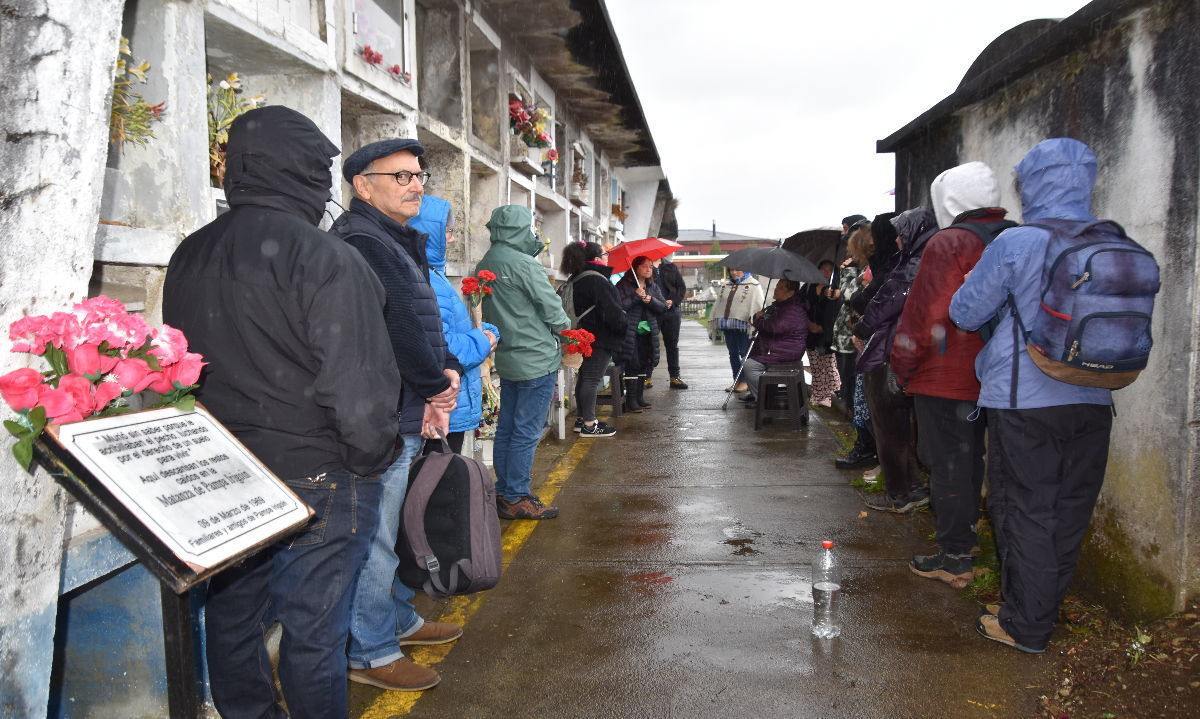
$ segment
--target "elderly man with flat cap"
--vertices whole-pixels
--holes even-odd
[[[401,451],[384,475],[379,524],[359,573],[352,603],[348,654],[351,680],[394,691],[418,691],[432,687],[440,681],[436,671],[416,664],[402,654],[403,645],[446,643],[460,637],[463,628],[455,624],[423,621],[412,606],[413,591],[397,578],[398,559],[395,548],[411,462],[420,451],[424,438],[448,431],[449,412],[455,407],[462,367],[446,347],[437,297],[427,280],[426,236],[407,225],[419,213],[429,173],[423,171],[418,159],[424,150],[416,140],[401,138],[370,143],[349,156],[343,166],[343,176],[353,186],[354,196],[348,211],[338,218],[330,230],[360,252],[379,278],[387,295],[384,316],[402,382],[398,412]]]

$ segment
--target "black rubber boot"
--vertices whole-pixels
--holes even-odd
[[[642,378],[642,380],[637,383],[636,391],[637,395],[637,401],[642,409],[651,409],[651,404],[644,398],[645,386],[645,381],[643,380],[649,378]]]
[[[639,377],[624,378],[623,382],[625,393],[625,411],[633,413],[642,413],[642,406],[638,401],[639,389],[642,384],[642,379]]]
[[[839,469],[864,469],[878,466],[878,461],[875,449],[875,444],[872,434],[864,429],[858,429],[856,443],[847,455],[836,459],[835,466]]]

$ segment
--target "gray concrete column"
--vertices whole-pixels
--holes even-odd
[[[93,265],[94,239],[107,150],[108,108],[123,5],[119,0],[64,0],[54,3],[35,0],[7,5],[0,17],[0,35],[7,39],[0,50],[9,78],[0,88],[6,142],[0,144],[0,234],[5,248],[0,257],[0,329],[22,316],[63,310],[84,297]],[[42,717],[47,707],[64,536],[64,494],[44,472],[28,475],[11,459],[11,438],[6,433],[0,443],[0,547],[0,611],[0,717]],[[0,351],[0,374],[26,364],[42,368],[39,359]]]

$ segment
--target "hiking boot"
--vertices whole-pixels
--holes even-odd
[[[908,513],[919,507],[925,506],[929,504],[928,494],[921,496],[914,490],[907,493],[896,495],[885,494],[868,496],[864,501],[869,508],[877,510],[900,514]]]
[[[416,664],[410,659],[402,657],[391,663],[381,667],[369,669],[349,669],[348,678],[352,681],[392,691],[422,691],[433,687],[439,683],[440,677],[436,671]]]
[[[588,438],[610,437],[616,434],[616,429],[610,425],[600,421],[596,421],[593,425],[582,425],[579,431],[581,437]]]
[[[988,613],[976,619],[976,630],[984,637],[990,640],[995,641],[1026,653],[1037,654],[1045,653],[1045,649],[1038,649],[1021,645],[1001,627],[999,618]]]
[[[461,625],[451,623],[426,621],[420,629],[413,633],[403,637],[398,637],[399,646],[414,645],[432,645],[448,643],[457,639],[464,633]]]
[[[941,552],[935,555],[914,556],[910,562],[910,570],[919,576],[939,580],[945,582],[955,589],[963,589],[969,584],[973,577],[973,571],[971,555],[952,555]]]
[[[670,377],[670,388],[683,390],[688,389],[689,385],[679,377]]]
[[[498,516],[503,519],[529,519],[534,520],[549,519],[557,517],[559,511],[556,507],[544,505],[536,496],[527,495],[516,501],[510,502],[498,497],[497,502]]]

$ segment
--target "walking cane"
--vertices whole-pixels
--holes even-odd
[[[744,370],[744,362],[748,359],[757,339],[757,332],[749,343],[747,351],[744,357],[742,357],[741,364],[739,367],[739,371],[735,377],[734,382],[735,388]],[[726,397],[720,409],[725,411],[731,398],[735,392],[731,391],[726,393]]]

